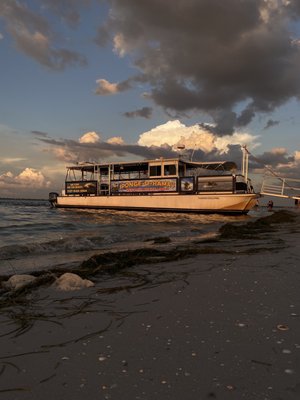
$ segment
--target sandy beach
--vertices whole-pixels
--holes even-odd
[[[300,398],[300,297],[299,293],[300,277],[300,213],[278,212],[256,222],[227,224],[215,240],[191,243],[185,248],[172,248],[172,243],[152,244],[157,253],[149,253],[144,262],[137,261],[130,263],[130,254],[126,260],[126,252],[116,263],[123,266],[118,270],[114,264],[98,271],[88,278],[95,283],[94,287],[72,292],[59,292],[46,283],[17,293],[2,291],[1,303],[0,370],[0,398],[6,400],[73,399],[144,399],[176,399],[197,400],[202,399],[295,400]],[[101,262],[96,257],[85,264],[97,265]]]

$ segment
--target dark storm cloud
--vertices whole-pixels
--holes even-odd
[[[99,27],[98,27],[96,35],[94,39],[94,42],[98,45],[102,47],[108,44],[110,39],[110,36],[108,31],[106,27],[105,26],[101,26]]]
[[[49,34],[50,30],[49,24],[45,18],[37,14],[33,11],[27,6],[26,1],[21,4],[15,0],[2,0],[0,4],[0,17],[4,18],[6,22],[13,26],[20,25],[20,27],[30,27],[31,30],[36,31],[44,32],[45,34]]]
[[[300,2],[296,0],[161,0],[106,0],[111,8],[106,20],[95,34],[95,42],[101,46],[113,41],[116,52],[122,55],[129,54],[140,73],[117,84],[115,93],[130,89],[133,85],[146,84],[149,89],[147,97],[173,115],[183,115],[190,111],[200,111],[210,114],[216,123],[215,132],[221,135],[232,133],[235,128],[247,125],[259,113],[270,113],[293,97],[299,99],[300,87],[300,42],[292,33],[292,24],[300,20]],[[84,65],[87,61],[82,55],[68,48],[61,47],[57,41],[58,35],[53,30],[53,15],[60,17],[56,22],[74,27],[78,25],[82,10],[96,1],[89,0],[45,0],[35,1],[0,0],[0,16],[18,49],[44,66],[54,70],[62,70],[71,65]],[[107,85],[96,89],[97,94],[112,94]],[[238,113],[235,107],[242,102],[246,106]]]
[[[178,157],[179,153],[173,150],[171,146],[167,145],[146,147],[146,146],[122,144],[114,144],[105,142],[89,143],[81,143],[75,140],[59,139],[59,140],[48,137],[36,137],[42,143],[46,144],[46,150],[53,153],[56,158],[67,163],[73,163],[85,161],[92,162],[105,162],[109,159],[124,161],[129,159],[133,156],[142,159],[154,159],[162,157],[169,158],[174,157]],[[295,178],[299,177],[300,171],[300,160],[293,155],[288,154],[286,149],[273,149],[272,151],[261,154],[250,154],[249,161],[249,172],[258,171],[261,173],[266,167],[271,168],[284,176],[291,178]],[[227,153],[221,153],[216,149],[209,152],[205,152],[201,150],[183,150],[183,156],[189,161],[193,155],[193,161],[207,162],[208,161],[234,161],[237,165],[239,170],[241,170],[242,154],[240,145],[229,145]]]
[[[294,157],[288,154],[286,149],[276,149],[274,150],[269,152],[265,152],[262,154],[255,157],[257,159],[257,163],[262,165],[261,166],[267,165],[266,166],[276,167],[280,164],[284,165],[295,161]]]
[[[205,111],[211,115],[218,124],[216,131],[220,134],[230,134],[235,127],[247,125],[257,113],[269,113],[293,97],[299,98],[300,88],[300,50],[296,40],[292,40],[289,30],[291,21],[297,20],[300,15],[299,1],[293,0],[289,2],[257,0],[157,0],[147,1],[125,0],[111,0],[110,18],[100,30],[99,38],[106,42],[108,35],[121,35],[124,48],[115,50],[129,52],[144,79],[150,84],[151,90],[150,96],[155,103],[166,109],[172,109],[178,112],[193,110]],[[246,103],[245,109],[237,114],[234,107],[241,102]],[[229,117],[223,117],[228,111]]]
[[[192,150],[186,151],[185,156],[189,160],[193,154],[192,160],[196,162],[205,162],[232,161],[236,163],[239,169],[241,162],[242,158],[241,145],[229,145],[227,153],[221,153],[216,149],[209,152],[205,152],[201,150]]]
[[[269,152],[265,152],[261,154],[257,154],[254,152],[249,154],[249,173],[262,172],[268,172],[273,171],[279,175],[291,178],[299,178],[300,170],[300,162],[296,159],[294,155],[290,155],[285,148],[281,149],[274,149]],[[218,160],[233,161],[237,164],[239,170],[241,170],[242,162],[242,154],[240,145],[229,145],[227,153],[219,154],[217,150],[206,153],[200,150],[195,151],[193,157],[193,161],[214,161]]]
[[[297,0],[292,0],[286,5],[289,10],[290,11],[292,16],[296,18],[300,16],[300,2]]]
[[[48,133],[40,131],[34,130],[30,132],[32,133],[32,134],[38,137],[48,137]]]
[[[67,157],[66,161],[70,162],[85,161],[90,161],[103,162],[108,158],[115,157],[117,158],[128,157],[128,155],[140,156],[142,158],[149,158],[147,159],[162,157],[172,157],[177,155],[177,153],[173,151],[171,147],[167,145],[159,147],[154,146],[146,147],[137,145],[119,144],[114,144],[105,142],[93,143],[80,143],[74,140],[68,140],[62,139],[58,140],[50,138],[41,138],[38,140],[54,149],[63,149]],[[72,160],[70,157],[71,153],[73,156]],[[62,158],[64,153],[56,153],[58,154],[62,154]]]
[[[230,134],[232,134],[234,130],[233,128],[236,124],[236,114],[232,111],[229,109],[221,109],[223,110],[219,110],[213,111],[212,110],[211,115],[216,124],[216,126],[212,129],[213,133],[218,134],[216,135],[221,135],[225,133]]]
[[[264,128],[262,129],[265,130],[269,129],[269,128],[277,125],[280,124],[280,121],[276,121],[271,119],[269,119],[266,124]]]
[[[91,0],[40,0],[44,7],[48,9],[61,18],[62,18],[72,27],[76,27],[80,20],[80,10],[82,7],[90,5]]]
[[[143,108],[133,111],[131,111],[123,113],[123,117],[124,116],[128,118],[133,118],[140,117],[148,119],[151,118],[153,109],[150,107],[143,107]]]
[[[143,159],[156,159],[161,157],[170,158],[179,156],[178,152],[173,150],[172,147],[166,144],[159,146],[153,146],[149,147],[137,145],[119,144],[113,144],[105,142],[89,143],[81,143],[75,140],[44,138],[38,138],[38,140],[47,145],[49,150],[64,149],[58,152],[53,151],[57,158],[69,163],[73,163],[85,161],[92,162],[104,162],[110,159],[121,160],[126,157],[127,161],[130,156],[137,156]],[[189,160],[193,154],[193,161],[232,161],[236,162],[240,169],[242,155],[240,145],[229,145],[227,154],[220,154],[216,149],[207,153],[201,150],[183,150],[183,156]]]
[[[69,49],[56,47],[55,38],[55,34],[52,30],[48,20],[36,10],[30,8],[31,3],[28,1],[19,2],[15,0],[1,0],[0,7],[0,17],[5,21],[5,25],[7,30],[13,38],[16,47],[22,52],[44,66],[54,70],[62,70],[68,66],[73,65],[85,65],[86,61],[85,57],[76,52]],[[62,1],[62,6],[70,2],[75,4],[75,0]],[[57,3],[53,3],[54,8]]]

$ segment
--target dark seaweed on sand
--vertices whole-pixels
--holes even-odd
[[[257,220],[249,222],[245,224],[236,224],[228,223],[222,226],[219,230],[220,235],[220,239],[233,239],[254,237],[258,234],[267,233],[276,230],[276,226],[283,224],[291,223],[295,221],[298,217],[296,213],[286,210],[282,210],[273,213],[265,217],[258,218]]]

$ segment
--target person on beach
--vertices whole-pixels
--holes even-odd
[[[268,209],[268,210],[272,210],[274,205],[273,201],[271,200],[270,199],[267,205]]]
[[[298,207],[299,205],[299,199],[295,199],[295,206]]]

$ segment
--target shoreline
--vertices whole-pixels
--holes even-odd
[[[299,398],[300,336],[300,321],[299,270],[300,250],[297,246],[300,233],[299,214],[286,223],[287,214],[273,213],[268,221],[227,224],[220,241],[193,245],[217,250],[164,262],[158,258],[126,266],[115,273],[98,273],[92,277],[95,287],[75,292],[58,292],[47,286],[39,286],[28,292],[24,291],[12,299],[11,304],[2,305],[0,314],[2,330],[0,339],[2,351],[0,359],[0,392],[8,400],[16,399],[61,398],[68,400],[76,398],[130,399],[222,399],[238,399],[259,400],[279,398],[290,400]],[[129,262],[124,252],[120,260]]]
[[[201,254],[214,254],[226,252],[222,250],[224,240],[251,238],[258,234],[266,234],[275,230],[277,225],[282,224],[285,226],[300,217],[300,208],[293,209],[293,211],[279,208],[279,210],[272,211],[268,214],[262,216],[258,214],[250,219],[244,219],[223,223],[219,223],[220,226],[218,231],[207,232],[191,238],[164,236],[154,236],[139,242],[130,241],[122,243],[114,243],[109,246],[96,250],[92,249],[85,251],[81,251],[74,255],[70,256],[71,260],[66,264],[60,264],[59,259],[60,255],[53,255],[54,259],[57,258],[56,267],[43,267],[42,269],[31,267],[32,261],[44,258],[44,254],[32,254],[32,256],[26,258],[26,264],[23,258],[11,259],[16,264],[12,265],[9,258],[1,260],[3,263],[7,261],[8,265],[0,275],[0,284],[12,275],[19,274],[32,274],[38,277],[43,275],[68,272],[73,272],[80,273],[80,271],[87,276],[91,276],[98,271],[106,271],[106,264],[122,264],[121,269],[125,267],[130,267],[130,261],[131,255],[133,264],[153,263],[157,262],[155,258],[162,258],[164,262],[173,261],[182,258],[192,257]],[[126,265],[122,259],[126,259],[129,265]],[[97,268],[97,264],[101,264],[100,268]],[[113,267],[116,272],[118,268]],[[21,264],[20,269],[17,263]],[[87,269],[91,269],[90,273]]]

